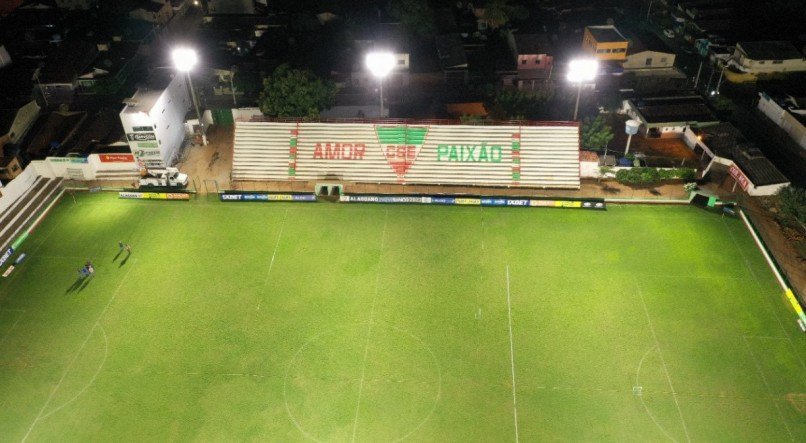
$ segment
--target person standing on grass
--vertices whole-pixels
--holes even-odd
[[[126,244],[125,247],[126,252],[129,254],[131,254],[131,246],[128,244]]]
[[[119,243],[119,252],[122,252],[123,250],[125,245],[124,244],[122,241],[117,242]]]

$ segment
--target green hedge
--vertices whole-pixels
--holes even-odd
[[[645,167],[635,167],[628,169],[623,169],[616,172],[616,179],[619,183],[626,184],[653,184],[663,180],[681,179],[686,180],[691,180],[695,178],[695,169],[685,168],[661,169]]]

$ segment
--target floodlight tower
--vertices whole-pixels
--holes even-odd
[[[595,59],[577,59],[571,61],[569,65],[569,70],[567,75],[567,79],[569,82],[578,84],[578,92],[575,107],[573,121],[577,120],[580,97],[583,84],[594,80],[598,71],[598,61]]]
[[[366,55],[366,66],[373,75],[379,79],[380,111],[380,117],[384,118],[383,91],[383,81],[394,68],[396,61],[394,55],[390,52],[372,52]]]
[[[193,85],[190,72],[198,62],[198,56],[195,50],[188,48],[181,47],[173,50],[172,57],[176,69],[186,74],[191,96],[197,116],[202,137],[202,141],[203,145],[207,145],[207,142],[204,125],[200,111],[198,102]]]

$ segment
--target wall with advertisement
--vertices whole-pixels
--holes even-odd
[[[71,180],[91,180],[118,179],[118,176],[105,176],[98,173],[103,172],[126,172],[136,176],[139,170],[133,154],[92,154],[87,157],[49,157],[42,161],[32,162],[29,168],[33,167],[39,175],[51,178],[59,177]]]
[[[487,126],[379,123],[291,123],[238,121],[236,125],[233,165],[233,180],[340,180],[360,182],[516,186],[554,188],[579,188],[579,129],[576,123],[557,123],[529,126]]]

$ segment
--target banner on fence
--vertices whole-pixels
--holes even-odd
[[[3,254],[0,258],[0,266],[1,266],[13,255],[14,249],[13,247],[9,247]]]
[[[316,201],[316,194],[279,194],[257,193],[226,193],[224,194],[220,194],[220,201],[269,201],[314,202]]]
[[[100,162],[105,163],[131,163],[135,161],[133,154],[100,154],[98,155]]]
[[[340,202],[353,203],[380,203],[403,204],[426,204],[449,205],[489,206],[498,207],[543,207],[588,209],[605,210],[606,206],[604,200],[561,200],[520,198],[484,197],[424,196],[389,195],[344,195],[340,197]]]
[[[190,196],[188,193],[173,193],[151,192],[119,192],[119,198],[124,199],[141,199],[164,200],[189,200]]]

